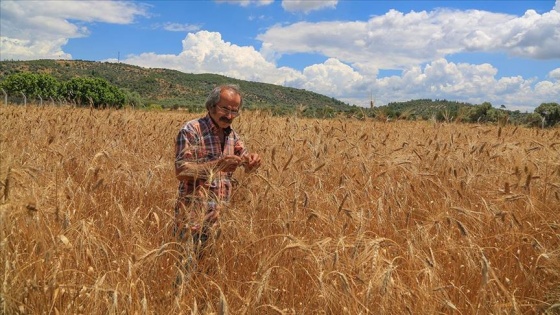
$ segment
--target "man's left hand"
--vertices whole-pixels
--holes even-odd
[[[243,156],[244,162],[243,164],[246,172],[251,172],[259,168],[261,164],[261,159],[259,155],[255,153],[251,153]]]

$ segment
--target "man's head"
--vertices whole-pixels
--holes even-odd
[[[221,128],[226,128],[230,126],[234,118],[238,116],[242,106],[243,101],[238,85],[222,85],[214,88],[208,96],[205,104],[209,114],[218,125]]]

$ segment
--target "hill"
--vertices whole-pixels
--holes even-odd
[[[337,112],[349,111],[355,108],[336,99],[301,89],[235,79],[220,75],[212,74],[199,74],[185,73],[174,70],[155,68],[146,68],[120,63],[101,62],[77,60],[34,60],[30,61],[0,61],[0,81],[8,75],[19,72],[45,73],[49,74],[58,80],[64,81],[76,77],[99,77],[122,89],[137,93],[148,104],[157,104],[167,107],[190,107],[203,106],[206,96],[214,85],[224,83],[235,83],[239,85],[244,93],[246,108],[270,108],[279,113],[286,111],[292,111],[301,106],[305,106],[311,111],[330,109]]]
[[[384,106],[377,108],[377,112],[382,112],[385,116],[392,117],[396,117],[400,119],[420,119],[424,120],[435,119],[439,121],[447,121],[480,122],[481,119],[487,122],[509,121],[513,123],[528,123],[532,115],[528,113],[522,113],[518,110],[511,111],[506,109],[503,105],[499,108],[494,108],[491,104],[487,102],[480,104],[472,104],[464,102],[451,101],[446,100],[417,99],[401,102],[392,102]]]
[[[216,74],[199,74],[185,73],[175,70],[156,68],[147,68],[120,63],[101,62],[78,60],[34,60],[30,61],[0,61],[0,83],[5,78],[16,73],[26,72],[49,75],[62,82],[78,77],[102,78],[112,85],[124,90],[133,102],[128,103],[151,108],[184,108],[190,111],[202,111],[207,94],[216,84],[235,83],[240,86],[244,94],[244,107],[248,109],[258,109],[270,111],[272,114],[279,115],[298,113],[302,116],[320,118],[336,117],[340,114],[360,118],[368,117],[415,120],[435,119],[441,121],[486,122],[505,122],[541,125],[542,116],[538,115],[506,110],[505,107],[493,108],[490,103],[484,103],[479,105],[445,100],[420,99],[403,102],[395,102],[371,109],[350,105],[334,98],[302,89],[236,79]],[[546,118],[553,124],[559,119],[555,116]],[[554,103],[554,110],[556,114],[558,105]]]

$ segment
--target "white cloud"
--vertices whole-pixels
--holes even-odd
[[[285,26],[277,24],[258,36],[269,54],[277,56],[282,54],[299,53],[317,53],[336,58],[357,68],[365,64],[376,64],[377,68],[392,69],[403,69],[452,54],[464,52],[504,52],[510,55],[541,59],[560,58],[560,33],[558,29],[560,22],[560,11],[551,11],[541,15],[531,10],[521,17],[475,10],[463,11],[439,9],[441,10],[404,13],[392,10],[381,16],[376,16],[366,21],[356,21],[300,22]]]
[[[253,21],[258,20],[263,21],[268,19],[270,18],[265,15],[257,15],[259,16],[254,15],[250,15],[246,18],[250,21]]]
[[[377,105],[385,104],[389,102],[423,98],[455,100],[477,104],[487,101],[497,106],[504,104],[511,110],[530,111],[541,103],[560,99],[560,80],[536,82],[517,76],[497,78],[497,68],[487,63],[481,64],[455,63],[440,58],[428,63],[423,67],[416,65],[403,70],[401,74],[388,77],[378,78],[374,75],[365,74],[336,58],[329,58],[325,62],[308,66],[301,71],[285,67],[278,68],[274,63],[266,60],[263,55],[250,46],[240,46],[224,41],[219,33],[201,31],[187,35],[183,42],[183,50],[175,55],[159,55],[152,53],[128,56],[123,62],[145,67],[168,68],[190,73],[215,73],[239,79],[269,83],[305,89],[340,99],[345,102],[367,107],[372,93]],[[560,68],[549,73],[551,77],[560,76]]]
[[[447,99],[476,103],[487,101],[497,104],[505,104],[514,109],[529,111],[540,103],[560,98],[557,82],[542,81],[539,85],[532,79],[525,79],[519,76],[497,78],[497,68],[489,64],[450,63],[444,58],[449,55],[467,52],[504,53],[514,56],[538,59],[560,58],[560,34],[558,30],[560,15],[558,11],[551,11],[541,15],[530,9],[522,17],[476,10],[465,11],[438,9],[440,10],[404,13],[392,10],[381,16],[375,16],[366,21],[354,21],[300,22],[289,25],[275,25],[257,37],[263,42],[261,53],[269,60],[277,62],[283,54],[307,53],[323,55],[331,59],[322,64],[308,66],[303,70],[304,80],[291,82],[296,87],[301,87],[364,106],[369,106],[369,93],[373,93],[378,104],[396,100],[405,100],[419,98]],[[377,79],[378,69],[402,69],[402,75]],[[555,79],[560,73],[551,72],[550,76]],[[418,65],[427,63],[423,69]]]
[[[286,11],[291,12],[299,12],[308,13],[315,10],[321,10],[327,8],[335,8],[339,0],[282,0],[282,6]]]
[[[349,66],[344,64],[337,59],[331,58],[322,63],[306,67],[303,71],[304,78],[303,81],[295,81],[290,84],[326,95],[337,97],[342,96],[353,90],[365,80],[361,75]]]
[[[254,4],[257,6],[265,6],[270,4],[274,2],[274,0],[214,0],[218,3],[228,3],[243,6],[241,7],[246,7],[252,4]]]
[[[557,68],[549,72],[548,76],[551,78],[555,79],[556,80],[560,81],[560,68]]]
[[[157,25],[154,27],[158,28],[162,28],[168,31],[179,32],[189,32],[196,31],[200,30],[201,27],[198,25],[187,24],[173,23],[169,23],[171,22],[161,25]]]
[[[498,41],[496,48],[504,50],[512,55],[542,59],[551,59],[560,57],[560,23],[560,12],[556,11],[551,11],[540,15],[533,10],[529,10],[521,17],[512,19],[507,23],[498,27],[499,35],[494,38]]]
[[[281,85],[288,81],[296,80],[302,76],[296,70],[285,67],[277,68],[275,64],[268,61],[257,51],[253,47],[235,45],[224,41],[219,33],[204,31],[200,31],[196,33],[189,33],[183,41],[183,49],[178,55],[159,55],[152,53],[145,53],[138,55],[129,55],[123,62],[146,67],[160,67],[178,70],[189,73],[214,73],[245,80],[264,82]]]
[[[28,60],[45,58],[46,59],[50,58],[63,59],[70,59],[71,55],[67,54],[60,48],[66,44],[67,40],[61,39],[57,41],[35,41],[14,39],[6,37],[0,37],[0,55],[2,60],[8,60],[12,59],[16,60]]]
[[[504,104],[511,110],[531,111],[542,102],[549,102],[556,99],[560,99],[560,82],[543,81],[536,83],[519,76],[496,78],[497,70],[489,64],[479,64],[453,63],[441,58],[428,64],[422,69],[416,66],[404,71],[401,76],[394,76],[377,79],[374,88],[374,96],[383,103],[390,101],[402,101],[421,98],[454,100],[477,104],[487,101],[497,106]],[[361,105],[365,106],[367,100],[363,100]]]
[[[89,35],[89,30],[80,23],[87,22],[99,22],[119,24],[127,24],[132,22],[136,16],[147,14],[145,6],[129,2],[97,1],[0,1],[0,8],[3,16],[0,21],[1,39],[0,55],[2,60],[13,59],[70,58],[72,57],[63,51],[62,47],[72,38],[79,38]]]

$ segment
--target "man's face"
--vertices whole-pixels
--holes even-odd
[[[217,123],[220,128],[224,129],[230,126],[234,118],[238,116],[241,99],[240,96],[231,90],[225,89],[220,92],[220,101],[214,108],[209,111],[209,113],[213,120]]]

